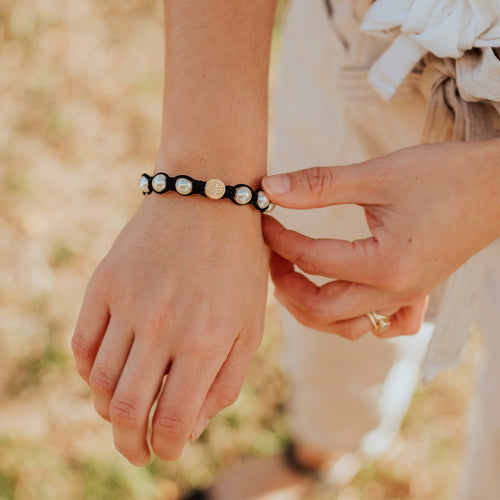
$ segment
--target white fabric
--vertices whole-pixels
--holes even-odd
[[[476,311],[477,295],[481,282],[483,259],[475,256],[449,277],[445,284],[444,298],[440,306],[434,334],[428,346],[426,354],[422,364],[421,377],[424,382],[429,382],[438,374],[455,366],[460,359],[464,347],[469,339],[474,317]]]
[[[291,4],[283,34],[283,50],[275,102],[275,116],[271,146],[270,171],[274,173],[295,170],[314,165],[348,164],[365,160],[418,142],[425,117],[425,100],[409,85],[405,85],[392,102],[386,103],[366,83],[367,67],[352,67],[353,60],[339,37],[339,30],[331,29],[322,0],[294,0]],[[285,365],[293,388],[289,408],[294,438],[318,449],[352,452],[361,449],[370,456],[383,452],[398,431],[418,381],[419,367],[428,342],[430,326],[416,336],[383,341],[370,334],[355,343],[334,335],[315,331],[301,325],[287,313],[283,311],[283,325],[286,337]],[[362,238],[369,234],[363,211],[359,206],[345,205],[312,210],[287,210],[278,207],[272,214],[289,227],[314,237]],[[370,38],[353,29],[346,39],[358,62],[369,63],[386,48],[386,43],[373,43]],[[333,3],[337,16],[349,16],[349,6],[351,0]],[[339,24],[346,26],[346,18],[340,17]]]
[[[470,86],[471,92],[499,93],[496,99],[500,99],[500,90],[494,87],[495,81],[484,77],[499,71],[500,63],[497,59],[487,60],[486,64],[476,64],[480,58],[476,54],[466,53],[458,62],[452,58],[441,59],[429,54],[426,58],[425,68],[420,77],[420,87],[424,96],[429,100],[426,124],[423,134],[423,142],[438,142],[450,140],[482,140],[500,136],[500,116],[493,106],[483,103],[467,102],[457,96],[456,66],[460,66],[462,70],[467,66],[480,70],[470,72],[472,79]],[[484,262],[484,252],[474,256],[459,269],[449,277],[441,288],[442,298],[436,323],[436,328],[423,365],[423,379],[429,380],[442,370],[450,368],[459,360],[460,354],[468,338],[475,313],[475,298],[481,284],[481,269]],[[500,322],[500,315],[496,320]]]
[[[386,102],[365,83],[369,67],[385,50],[389,44],[348,29],[360,16],[349,10],[349,5],[355,9],[367,0],[332,0],[336,17],[328,23],[322,0],[293,0],[284,30],[281,79],[278,87],[271,161],[272,171],[276,173],[317,165],[355,162],[418,142],[424,119],[425,101],[417,91],[420,75],[410,74],[390,102]],[[291,412],[294,437],[320,449],[338,451],[342,449],[350,451],[361,445],[368,454],[382,451],[397,430],[414,389],[426,335],[397,339],[394,343],[381,341],[370,336],[355,344],[331,335],[315,332],[300,325],[289,315],[285,314],[285,331],[287,339],[286,365],[292,384]],[[486,336],[487,359],[478,393],[478,403],[471,427],[468,459],[462,475],[463,483],[461,500],[494,500],[500,490],[500,425],[500,373],[498,359],[500,352],[499,318],[500,302],[500,242],[488,249],[486,283],[482,280],[480,307],[481,329]],[[317,237],[356,237],[356,232],[367,230],[360,222],[360,207],[340,206],[308,211],[283,211],[279,209],[273,214],[285,221],[285,225]],[[491,85],[481,75],[470,81],[469,89],[474,95],[481,86],[485,92],[495,91],[496,79]],[[484,64],[482,75],[499,75],[500,62],[490,59],[491,64]],[[488,58],[488,48],[480,56]]]
[[[477,380],[477,389],[471,408],[471,412],[468,430],[467,449],[465,461],[463,468],[464,472],[459,483],[458,498],[462,500],[493,500],[500,497],[500,433],[500,407],[498,395],[500,391],[500,365],[498,358],[500,351],[500,333],[498,315],[498,311],[500,304],[500,267],[499,263],[500,247],[500,239],[483,251],[484,263],[484,277],[483,286],[480,292],[478,323],[484,342],[483,357]]]
[[[461,58],[467,50],[474,48],[500,47],[500,2],[496,0],[376,0],[365,15],[361,28],[365,33],[395,40],[393,44],[373,67],[368,80],[385,99],[390,99],[411,69],[425,53],[430,52],[439,57]]]

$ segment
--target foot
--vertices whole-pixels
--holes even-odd
[[[264,458],[253,459],[245,461],[241,466],[230,471],[222,476],[205,494],[206,500],[297,500],[306,498],[306,492],[313,484],[318,473],[333,460],[333,456],[316,453],[302,446],[295,445],[290,453]]]

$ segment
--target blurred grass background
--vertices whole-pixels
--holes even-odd
[[[139,174],[152,169],[160,136],[163,43],[161,2],[138,0],[68,2],[63,0],[0,0],[0,360],[0,500],[169,500],[190,487],[207,485],[217,472],[249,456],[274,454],[290,440],[284,412],[288,388],[278,365],[280,332],[272,303],[269,307],[266,335],[238,402],[215,419],[197,443],[190,444],[179,462],[166,464],[155,459],[147,468],[135,469],[114,450],[109,426],[94,413],[88,388],[76,375],[68,344],[88,277],[141,200],[136,187]],[[471,372],[478,352],[477,342],[469,346],[463,364],[418,390],[399,437],[387,454],[373,463],[366,463],[351,484],[336,490],[320,485],[310,499],[355,500],[442,500],[450,498],[458,472],[465,427],[465,411],[472,384]],[[275,35],[274,53],[279,49],[279,22]],[[280,2],[280,20],[286,2]]]

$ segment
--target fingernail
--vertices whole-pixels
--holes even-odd
[[[191,440],[194,441],[198,439],[201,435],[207,426],[210,420],[208,419],[203,419],[200,421],[198,421],[193,430],[191,434]]]
[[[290,177],[286,174],[282,174],[265,177],[262,181],[262,186],[267,193],[271,195],[278,194],[283,194],[290,191]]]

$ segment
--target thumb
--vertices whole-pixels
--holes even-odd
[[[264,177],[262,181],[262,187],[270,199],[279,206],[290,208],[317,208],[337,204],[358,204],[362,205],[368,203],[367,192],[370,185],[368,172],[361,164],[346,166],[324,167],[314,167],[298,171]]]

